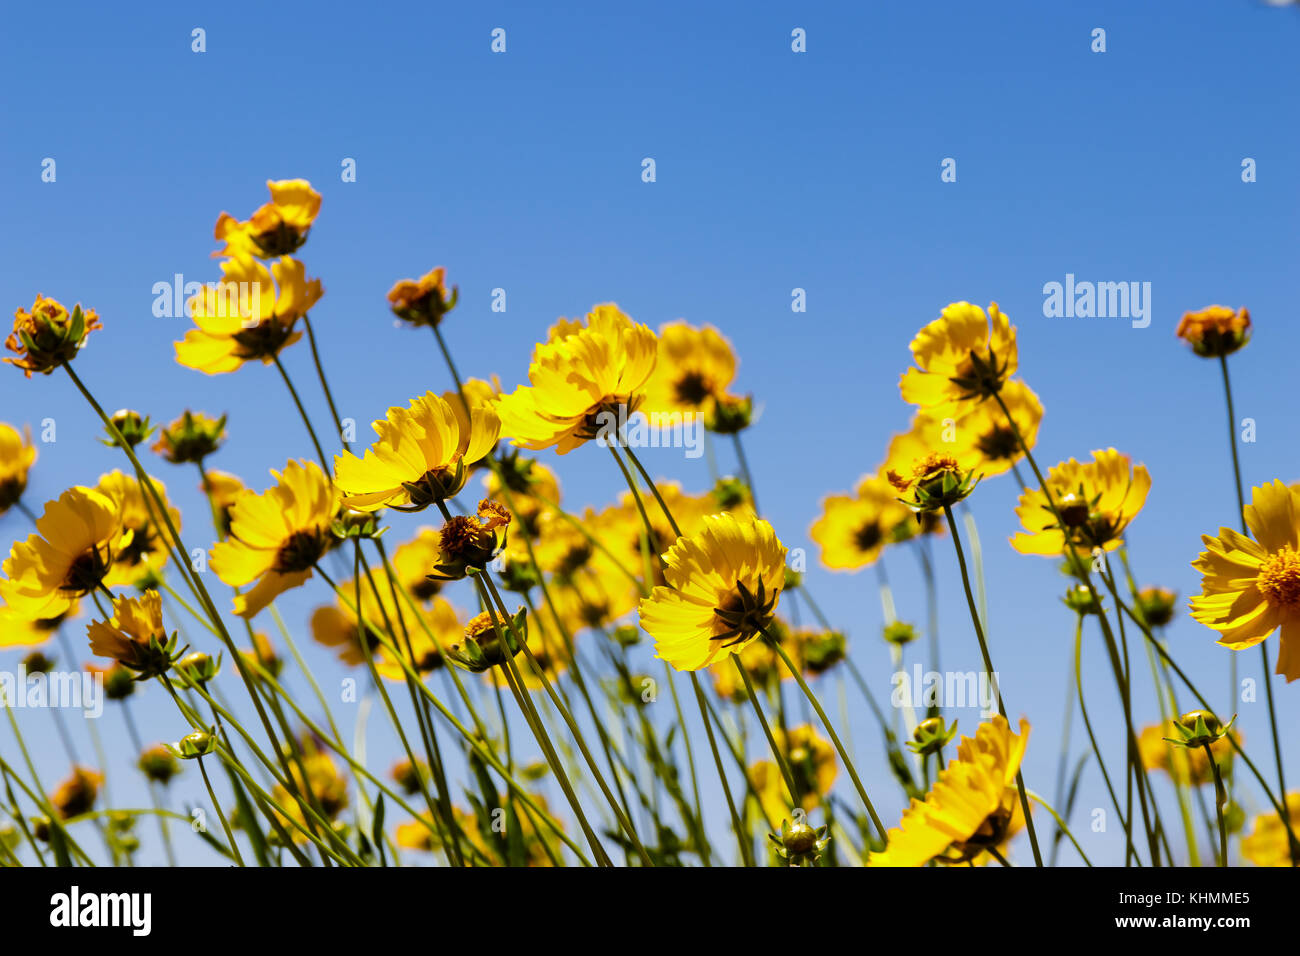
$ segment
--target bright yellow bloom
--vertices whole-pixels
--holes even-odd
[[[12,612],[4,605],[0,603],[0,650],[13,647],[39,647],[55,636],[63,622],[77,615],[79,609],[75,603],[67,612],[48,619],[29,619]]]
[[[346,506],[361,511],[376,511],[385,507],[413,512],[455,496],[464,487],[467,466],[482,459],[497,441],[501,423],[490,405],[471,402],[468,417],[460,400],[447,401],[431,392],[411,401],[409,407],[390,407],[386,418],[371,424],[379,439],[359,458],[348,450],[335,457],[335,476]]]
[[[1293,866],[1286,826],[1280,815],[1270,807],[1269,811],[1256,817],[1252,832],[1242,838],[1241,847],[1242,855],[1255,865],[1267,867],[1288,867]],[[1294,830],[1300,823],[1300,791],[1293,791],[1286,796],[1286,809]]]
[[[903,400],[920,407],[959,412],[964,403],[986,399],[1000,391],[1006,380],[1017,371],[1018,359],[1015,329],[994,302],[990,304],[987,317],[981,308],[968,302],[956,302],[947,306],[939,317],[924,327],[909,345],[917,366],[907,370],[899,380]]]
[[[1145,770],[1163,770],[1179,785],[1200,785],[1213,780],[1212,770],[1203,747],[1185,747],[1172,744],[1167,741],[1181,739],[1174,721],[1167,721],[1162,724],[1151,725],[1144,728],[1138,738],[1139,755]],[[1234,749],[1229,736],[1224,736],[1209,746],[1223,773],[1227,774],[1234,754]],[[1240,744],[1242,736],[1234,730],[1229,735]]]
[[[223,582],[238,588],[256,582],[254,588],[234,598],[234,613],[245,618],[253,617],[280,594],[307,581],[312,575],[312,568],[334,545],[330,527],[339,509],[339,495],[316,463],[290,460],[282,472],[270,472],[278,483],[260,495],[247,489],[239,495],[231,509],[230,539],[217,543],[212,550],[211,568]]]
[[[240,493],[246,490],[242,481],[235,475],[217,470],[206,471],[205,479],[198,489],[208,497],[220,531],[220,536],[224,537],[229,532],[230,510]]]
[[[1175,334],[1191,345],[1195,353],[1201,357],[1216,358],[1229,355],[1239,350],[1249,341],[1251,330],[1251,320],[1248,310],[1244,308],[1238,310],[1216,305],[1200,311],[1184,313]]]
[[[529,372],[530,386],[520,386],[512,393],[502,397],[499,407],[503,434],[511,437],[513,444],[534,450],[554,447],[562,455],[600,434],[613,437],[621,410],[624,418],[636,410],[657,360],[657,341],[653,330],[632,321],[612,304],[597,305],[583,323],[562,319],[551,329],[547,341],[536,346]]]
[[[95,489],[113,500],[117,506],[122,529],[132,533],[131,542],[117,551],[111,570],[104,580],[105,586],[134,585],[163,567],[169,558],[168,533],[165,525],[154,520],[157,509],[152,497],[147,495],[138,480],[118,470],[101,475]],[[165,487],[160,481],[151,478],[155,491],[166,506],[168,515],[178,535],[181,529],[181,514],[168,501]]]
[[[347,778],[340,770],[329,750],[310,735],[304,735],[301,744],[302,753],[299,759],[288,760],[288,765],[297,791],[301,793],[309,792],[326,819],[332,821],[348,806]],[[293,821],[311,830],[299,803],[286,787],[277,782],[271,791],[274,799]],[[309,838],[295,827],[285,826],[296,843]]]
[[[736,373],[737,361],[729,341],[711,324],[698,329],[681,320],[661,325],[658,334],[658,357],[654,372],[646,383],[642,411],[649,413],[709,413],[718,397],[724,396]]]
[[[897,492],[884,480],[875,476],[866,476],[859,484],[856,495],[834,495],[823,498],[821,515],[810,528],[810,538],[819,545],[822,564],[829,569],[857,571],[876,562],[886,544],[890,543],[894,529],[904,522],[912,519],[910,510],[898,500]]]
[[[869,866],[919,867],[933,860],[944,863],[963,863],[972,860],[989,847],[1003,843],[1013,819],[1018,796],[1015,780],[1024,754],[1030,729],[1027,721],[1021,719],[1018,734],[1012,732],[1006,719],[999,715],[979,727],[975,737],[963,737],[956,758],[943,770],[923,801],[913,798],[898,827],[888,831],[886,850],[870,854]]]
[[[961,462],[964,468],[974,470],[982,478],[995,477],[1008,471],[1023,455],[1014,433],[997,401],[989,400],[971,406],[957,419],[935,414],[927,410],[919,412],[913,422],[910,435],[922,438],[931,450],[944,450]],[[1034,449],[1044,409],[1036,394],[1018,379],[1005,382],[1000,394],[1028,447]],[[894,458],[892,446],[889,460]]]
[[[13,330],[4,343],[7,349],[17,354],[19,358],[5,358],[4,362],[22,369],[29,379],[34,371],[47,375],[62,364],[71,360],[84,345],[89,332],[103,327],[94,310],[83,310],[78,303],[70,313],[59,301],[38,294],[30,311],[20,308],[16,310]]]
[[[656,655],[678,670],[693,671],[707,666],[727,654],[737,653],[771,623],[785,580],[785,549],[768,522],[755,518],[739,519],[728,513],[704,517],[702,531],[679,539],[663,556],[666,586],[657,586],[640,604],[640,626],[656,640]]]
[[[1300,675],[1300,493],[1277,481],[1252,489],[1252,500],[1243,513],[1254,540],[1224,526],[1217,537],[1202,535],[1206,549],[1192,565],[1203,574],[1201,594],[1191,598],[1192,618],[1219,632],[1219,644],[1237,651],[1262,643],[1275,629],[1281,628],[1276,673],[1284,675],[1289,683]]]
[[[171,665],[174,643],[167,633],[162,619],[161,596],[157,589],[144,593],[140,598],[118,597],[113,598],[113,615],[106,621],[92,621],[87,630],[91,652],[97,656],[114,660],[124,667],[139,673],[141,678],[153,677],[166,672]]]
[[[285,255],[273,263],[271,269],[246,254],[222,263],[223,278],[220,283],[210,284],[190,302],[195,328],[187,331],[182,341],[174,344],[178,364],[212,375],[233,372],[249,361],[259,360],[270,365],[281,350],[297,341],[302,335],[294,326],[315,304],[323,293],[320,280],[306,280],[304,264]]]
[[[302,246],[320,209],[321,197],[305,179],[267,181],[272,200],[258,209],[249,221],[241,222],[223,211],[214,228],[214,238],[225,243],[222,249],[214,253],[213,257],[249,255],[267,258],[290,254]]]
[[[118,504],[110,497],[94,489],[78,486],[64,491],[57,500],[49,502],[36,524],[37,531],[24,542],[15,542],[1,569],[8,580],[0,580],[0,594],[12,614],[30,620],[46,620],[60,616],[73,608],[77,600],[98,588],[104,580],[121,550],[131,544],[131,533],[122,529]]]
[[[49,797],[61,819],[67,820],[91,812],[105,778],[101,773],[78,766],[74,766],[71,776],[63,781]]]
[[[27,486],[28,473],[37,456],[37,452],[31,441],[30,431],[26,430],[20,435],[13,427],[0,422],[0,516],[4,515],[21,497]]]
[[[1066,529],[1075,548],[1088,555],[1095,547],[1112,552],[1123,545],[1123,532],[1143,507],[1151,486],[1150,474],[1143,465],[1132,466],[1130,457],[1112,449],[1093,451],[1093,461],[1081,464],[1073,458],[1050,469],[1046,480],[1066,530],[1060,526],[1040,488],[1029,488],[1021,494],[1016,512],[1026,532],[1017,533],[1010,543],[1020,553],[1059,557],[1067,553]]]

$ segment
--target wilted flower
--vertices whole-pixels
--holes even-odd
[[[79,303],[70,313],[62,304],[53,299],[38,295],[30,311],[19,308],[16,312],[13,331],[5,340],[5,348],[17,354],[19,358],[5,358],[5,362],[22,369],[29,379],[34,372],[46,374],[73,358],[84,344],[89,332],[102,327],[94,310],[83,311]]]

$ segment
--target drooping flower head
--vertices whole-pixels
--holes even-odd
[[[335,475],[346,507],[372,512],[386,507],[413,512],[455,496],[464,486],[469,465],[482,459],[496,443],[501,424],[491,404],[470,402],[469,415],[458,398],[449,401],[431,392],[413,400],[408,407],[390,407],[386,418],[372,423],[378,439],[360,458],[347,451],[335,457]]]
[[[428,576],[435,581],[459,580],[467,575],[480,572],[506,548],[512,515],[503,505],[488,498],[479,502],[475,515],[456,515],[446,521],[438,533],[438,552]]]
[[[658,357],[654,372],[646,384],[642,410],[648,413],[710,413],[716,401],[724,396],[736,373],[737,359],[728,340],[712,325],[695,328],[682,320],[661,325],[658,334]]]
[[[1243,511],[1252,538],[1223,526],[1218,536],[1202,535],[1206,549],[1192,565],[1202,574],[1202,593],[1191,598],[1192,618],[1218,632],[1218,644],[1237,651],[1257,645],[1280,627],[1279,652],[1276,673],[1284,675],[1289,683],[1300,676],[1300,492],[1277,481],[1252,489],[1251,503]]]
[[[785,581],[785,549],[768,522],[754,517],[739,519],[727,512],[703,518],[701,531],[679,539],[663,554],[665,585],[656,587],[640,604],[640,624],[655,640],[656,655],[678,670],[693,671],[707,666],[725,655],[739,652],[771,624]]]
[[[446,314],[455,308],[458,300],[458,288],[453,287],[449,294],[445,282],[445,268],[440,266],[433,269],[418,280],[404,279],[397,282],[389,292],[387,298],[391,309],[395,315],[414,326],[438,326]]]
[[[874,475],[868,475],[860,482],[855,495],[834,495],[823,499],[821,515],[810,528],[810,537],[821,547],[821,564],[833,570],[856,571],[874,564],[891,538],[893,529],[911,517],[909,509],[898,500],[898,493],[888,482]]]
[[[47,620],[59,617],[72,609],[77,601],[102,585],[119,553],[131,543],[131,531],[123,531],[118,503],[108,496],[91,488],[77,486],[63,492],[57,500],[47,503],[43,514],[36,522],[37,531],[24,542],[15,542],[2,568],[6,579],[0,581],[0,594],[12,614],[30,620]]]
[[[240,221],[224,211],[219,217],[214,230],[214,238],[226,244],[213,257],[248,255],[267,258],[289,255],[302,246],[320,210],[321,196],[303,179],[267,181],[272,200],[258,209],[248,221]]]
[[[318,301],[324,291],[319,280],[306,280],[304,264],[287,256],[273,262],[270,269],[249,255],[241,255],[222,262],[223,280],[219,283],[210,284],[189,303],[196,328],[187,331],[182,341],[174,344],[178,364],[212,375],[233,372],[250,360],[271,364],[280,351],[298,340],[302,334],[295,325]]]
[[[1143,507],[1151,486],[1150,474],[1143,465],[1132,466],[1130,457],[1112,449],[1094,451],[1092,462],[1080,463],[1073,458],[1050,469],[1047,482],[1060,517],[1058,521],[1041,489],[1031,487],[1021,494],[1016,512],[1025,530],[1011,539],[1012,546],[1021,553],[1058,557],[1068,553],[1067,540],[1079,551],[1090,553],[1097,548],[1112,552],[1123,545],[1123,532]]]
[[[625,419],[638,408],[657,359],[656,335],[648,327],[635,323],[613,304],[597,305],[583,323],[562,319],[551,329],[547,341],[536,346],[528,373],[530,384],[502,397],[499,407],[503,435],[511,437],[514,445],[536,450],[554,447],[561,455],[602,434],[613,438],[620,415]]]
[[[1187,342],[1198,356],[1209,358],[1223,357],[1238,351],[1248,343],[1251,332],[1251,318],[1246,308],[1235,310],[1227,307],[1215,305],[1199,311],[1185,313],[1176,330],[1177,336]]]
[[[1018,734],[1011,731],[1007,720],[999,715],[979,727],[975,736],[962,738],[957,756],[942,772],[923,800],[913,799],[898,827],[888,831],[886,849],[871,854],[868,866],[920,867],[932,861],[950,864],[969,862],[991,847],[1001,845],[1012,826],[1018,801],[1015,780],[1025,751],[1029,730],[1028,722],[1021,719]]]
[[[168,635],[162,619],[161,596],[157,590],[147,592],[139,598],[121,597],[113,598],[113,615],[105,621],[92,621],[87,630],[91,652],[97,656],[114,660],[123,667],[136,672],[138,681],[165,674],[175,661],[176,637]]]
[[[923,408],[958,412],[964,404],[986,400],[1000,391],[1008,378],[1017,371],[1018,359],[1015,329],[994,302],[990,304],[987,316],[980,307],[968,302],[956,302],[945,307],[940,316],[922,329],[909,346],[917,366],[907,370],[900,379],[900,390],[905,401]]]
[[[290,460],[281,472],[271,472],[277,483],[261,495],[248,490],[241,492],[231,509],[229,538],[214,545],[210,566],[222,581],[237,588],[257,582],[252,589],[234,597],[234,611],[240,617],[251,618],[281,593],[310,579],[314,565],[335,543],[330,528],[340,506],[338,493],[316,463]]]
[[[102,327],[95,310],[83,310],[78,303],[70,313],[59,301],[38,294],[30,310],[16,309],[13,330],[5,341],[6,348],[17,354],[18,358],[7,358],[3,361],[24,370],[26,377],[30,378],[33,372],[48,374],[64,363],[70,361],[84,345],[88,334]]]
[[[31,440],[30,432],[26,430],[21,434],[9,425],[0,422],[0,517],[19,501],[27,486],[29,471],[37,456],[37,451]]]

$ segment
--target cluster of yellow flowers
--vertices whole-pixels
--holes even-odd
[[[740,437],[753,422],[753,397],[732,393],[738,359],[718,329],[671,321],[656,332],[606,302],[579,319],[561,318],[534,348],[525,383],[505,393],[495,377],[461,379],[441,331],[460,299],[442,267],[392,286],[387,303],[403,324],[432,332],[453,384],[389,406],[364,450],[345,442],[309,315],[325,291],[297,257],[320,215],[321,197],[304,179],[268,183],[271,199],[244,222],[223,212],[215,227],[222,276],[189,303],[194,325],[174,347],[178,363],[209,375],[234,373],[252,361],[275,367],[306,426],[316,458],[289,458],[262,492],[207,464],[227,441],[226,420],[188,409],[158,430],[134,410],[107,415],[71,364],[102,323],[96,313],[43,297],[18,312],[6,345],[24,374],[66,372],[132,467],[65,490],[36,516],[23,501],[37,454],[29,433],[0,423],[0,514],[22,511],[35,532],[13,543],[0,575],[0,647],[41,647],[80,616],[110,699],[123,704],[144,681],[161,684],[177,706],[175,743],[138,748],[138,769],[160,789],[194,759],[224,829],[206,843],[238,864],[319,857],[343,865],[390,864],[402,850],[433,853],[450,865],[670,864],[729,862],[705,826],[720,810],[701,804],[699,775],[711,753],[741,864],[755,864],[754,829],[770,831],[769,862],[797,866],[849,862],[893,866],[1007,863],[1012,838],[1024,830],[1037,865],[1046,862],[1030,799],[1042,805],[1086,861],[1066,819],[1023,782],[1029,721],[1013,730],[1000,691],[997,715],[961,740],[946,767],[942,751],[957,735],[938,702],[902,729],[881,712],[840,631],[824,619],[775,529],[759,512]],[[1040,470],[1033,456],[1045,410],[1019,373],[1017,330],[997,304],[952,303],[917,333],[899,390],[915,416],[851,493],[828,495],[809,531],[826,569],[852,572],[878,563],[890,548],[917,546],[932,574],[933,538],[950,537],[986,671],[994,670],[955,514],[983,480],[1012,473],[1021,487],[1012,549],[1063,561],[1079,631],[1095,618],[1112,657],[1127,724],[1124,786],[1115,786],[1099,750],[1095,754],[1125,831],[1125,863],[1174,864],[1148,772],[1167,772],[1186,820],[1189,791],[1215,784],[1220,863],[1228,863],[1229,791],[1244,738],[1214,717],[1159,637],[1173,615],[1173,594],[1135,586],[1124,542],[1152,487],[1147,469],[1111,447]],[[1300,490],[1276,481],[1253,489],[1240,532],[1224,527],[1194,563],[1205,579],[1191,613],[1233,651],[1255,646],[1280,629],[1277,673],[1300,678]],[[407,757],[384,780],[350,750],[274,602],[313,580],[330,595],[309,616],[312,639],[366,675]],[[697,494],[648,473],[623,428],[635,412],[677,424],[696,416],[711,436],[732,436],[740,472]],[[896,828],[885,829],[850,753],[810,682],[848,672],[882,726],[884,764],[910,803]],[[96,804],[104,773],[81,766],[48,798],[34,785],[30,821],[6,805],[0,848],[7,863],[56,845],[59,863],[86,857],[72,831]],[[215,538],[206,565],[230,591],[219,605],[183,537],[182,517],[135,450],[157,431],[152,448],[165,463],[196,469]],[[568,510],[555,472],[532,452],[567,454],[593,443],[608,450],[626,488],[606,507]],[[1300,805],[1255,771],[1269,803],[1239,851],[1259,864],[1300,858],[1289,819]],[[1249,340],[1249,314],[1219,307],[1186,315],[1177,332],[1200,355],[1224,362]],[[1127,647],[1114,641],[1127,619],[1148,645],[1162,718],[1137,735]],[[336,430],[317,431],[280,356],[306,335]],[[642,631],[651,638],[674,704],[669,727],[649,715],[658,679],[632,669]],[[253,622],[271,618],[318,698],[308,709],[279,681],[287,664]],[[265,738],[257,745],[240,708],[208,690],[228,654]],[[898,663],[918,629],[898,619],[884,579],[886,638]],[[439,517],[388,551],[385,521],[434,508]],[[110,829],[115,861],[138,850],[129,818]],[[233,807],[223,809],[203,760],[226,767]],[[391,834],[381,827],[383,798],[410,814]],[[787,681],[812,709],[792,725]],[[410,715],[401,717],[386,684],[406,686]],[[201,625],[204,650],[191,651],[181,622]],[[519,761],[523,727],[541,757]],[[1203,709],[1179,716],[1178,695],[1195,697]],[[25,660],[30,671],[54,666],[38,649]],[[1200,838],[1188,823],[1186,854],[1197,860]],[[1121,807],[1117,791],[1135,786],[1141,802]],[[754,759],[748,727],[761,728],[763,754]],[[687,722],[681,700],[698,705],[698,722]],[[857,801],[835,789],[847,777]],[[818,625],[799,625],[801,606]]]

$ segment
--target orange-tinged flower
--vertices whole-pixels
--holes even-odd
[[[1021,494],[1016,512],[1025,530],[1011,539],[1012,546],[1021,553],[1058,557],[1068,553],[1067,536],[1076,549],[1088,554],[1097,547],[1110,552],[1123,546],[1123,532],[1144,506],[1151,484],[1150,475],[1143,465],[1132,466],[1130,457],[1112,449],[1093,451],[1093,461],[1081,464],[1073,458],[1050,469],[1047,482],[1064,528],[1053,513],[1041,488],[1029,488]]]
[[[67,820],[90,812],[93,808],[104,779],[102,773],[79,766],[74,766],[71,776],[63,781],[50,796],[50,800],[62,820]]]
[[[174,661],[175,639],[167,634],[162,618],[161,597],[157,590],[145,592],[140,598],[115,597],[113,601],[113,615],[106,621],[92,621],[87,630],[91,652],[97,656],[111,659],[138,674],[137,679],[146,679],[166,673]]]
[[[1253,539],[1228,528],[1221,528],[1218,537],[1202,535],[1206,549],[1192,565],[1202,573],[1202,593],[1191,599],[1192,618],[1219,632],[1218,644],[1236,650],[1254,647],[1280,628],[1279,652],[1276,673],[1284,675],[1289,683],[1300,676],[1300,493],[1277,481],[1252,489],[1252,500],[1243,513]]]
[[[6,348],[20,356],[3,360],[24,370],[26,377],[30,378],[33,372],[48,374],[64,363],[70,361],[84,345],[89,332],[103,327],[94,310],[83,310],[78,303],[70,313],[59,301],[38,294],[30,310],[16,309],[13,330],[5,341]]]
[[[220,215],[214,230],[214,238],[225,243],[212,257],[249,255],[267,258],[291,254],[306,241],[309,231],[320,210],[321,196],[303,179],[267,181],[272,200],[258,209],[248,221],[242,222],[225,212]]]
[[[1196,354],[1203,357],[1216,358],[1227,356],[1239,350],[1248,343],[1251,332],[1251,318],[1246,308],[1236,309],[1215,305],[1199,311],[1185,313],[1176,330],[1177,336],[1190,344]]]
[[[388,293],[388,301],[394,314],[415,326],[425,325],[436,327],[455,306],[458,300],[458,288],[453,288],[449,295],[445,283],[445,267],[438,266],[417,280],[404,279],[397,282]]]
[[[899,383],[903,400],[924,408],[957,411],[966,403],[987,399],[1000,391],[1007,379],[1017,371],[1018,359],[1015,329],[994,302],[990,304],[987,317],[983,309],[968,302],[956,302],[945,307],[940,316],[922,329],[909,346],[917,366],[904,372]]]

